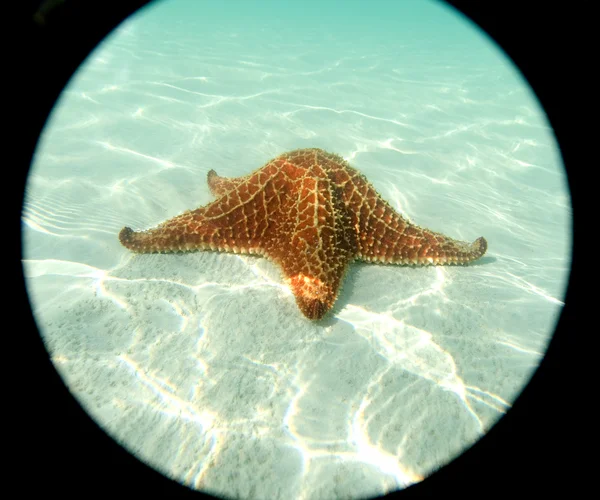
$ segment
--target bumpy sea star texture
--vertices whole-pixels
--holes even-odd
[[[150,230],[136,232],[126,226],[119,234],[120,242],[131,251],[142,253],[209,250],[263,255],[279,265],[302,313],[309,319],[320,319],[332,308],[348,265],[354,260],[394,264],[431,265],[464,264],[480,258],[487,251],[487,242],[482,236],[472,243],[462,242],[417,226],[406,220],[387,203],[360,172],[353,168],[340,156],[314,148],[292,151],[278,156],[248,176],[236,178],[219,177],[213,169],[208,172],[208,185],[216,200],[207,205],[175,217]]]

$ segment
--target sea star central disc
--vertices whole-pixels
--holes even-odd
[[[141,253],[207,250],[258,254],[268,257],[280,266],[303,314],[310,319],[320,319],[334,304],[348,264],[355,259],[379,263],[425,265],[464,264],[480,258],[487,251],[487,242],[482,236],[472,243],[458,241],[410,223],[383,200],[366,178],[339,156],[313,148],[292,151],[278,156],[248,176],[236,178],[220,178],[213,169],[208,172],[208,185],[216,200],[207,205],[172,218],[153,229],[137,232],[128,227],[123,228],[119,235],[120,242],[130,250]]]

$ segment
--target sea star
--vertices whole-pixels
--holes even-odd
[[[487,250],[487,241],[482,237],[469,244],[417,226],[406,220],[384,200],[362,174],[352,167],[340,156],[314,148],[296,150],[280,155],[246,177],[227,178],[219,177],[213,169],[208,172],[208,186],[217,199],[207,205],[172,218],[153,229],[137,232],[128,227],[123,228],[119,235],[120,242],[130,250],[141,253],[210,250],[264,255],[279,265],[302,313],[311,320],[321,319],[333,306],[348,264],[354,260],[385,263],[422,265],[463,264],[480,258]]]

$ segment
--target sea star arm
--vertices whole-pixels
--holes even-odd
[[[418,227],[404,220],[400,221],[394,219],[388,224],[375,224],[373,229],[361,233],[357,259],[365,261],[395,264],[433,265],[465,264],[478,259],[485,254],[487,247],[487,242],[483,236],[470,243],[453,239],[442,234]]]
[[[365,261],[398,264],[426,265],[463,264],[473,261],[484,255],[487,249],[487,242],[482,236],[472,243],[455,240],[444,235],[415,225],[404,218],[383,199],[361,173],[351,167],[339,157],[337,162],[332,165],[333,178],[343,194],[344,202],[356,231],[358,243],[357,259]]]
[[[235,189],[247,179],[244,177],[230,178],[222,177],[217,174],[215,170],[211,169],[208,173],[207,178],[209,188],[212,194],[217,197],[220,197],[231,191]]]
[[[256,181],[257,173],[249,176],[235,179],[235,189],[224,189],[225,194],[209,204],[192,211],[188,211],[164,222],[152,229],[137,232],[128,227],[123,228],[119,235],[120,242],[130,250],[140,253],[162,253],[207,250],[215,250],[236,253],[250,253],[263,254],[272,237],[274,225],[269,219],[269,212],[276,203],[277,193],[269,183],[263,186],[258,185]],[[209,186],[212,178],[209,174]]]
[[[358,251],[357,258],[364,261],[397,264],[430,265],[465,264],[475,260],[484,255],[487,249],[487,242],[482,236],[472,243],[456,240],[439,233],[415,225],[405,219],[386,202],[369,186],[369,194],[358,213],[360,217],[358,224]]]
[[[321,319],[333,306],[337,298],[342,279],[351,260],[348,254],[340,255],[329,249],[304,256],[301,260],[289,259],[279,261],[285,280],[295,297],[298,308],[308,318],[314,320]]]
[[[333,307],[344,275],[349,264],[354,258],[356,246],[356,236],[350,225],[343,204],[335,187],[325,173],[316,167],[309,176],[296,179],[293,201],[287,207],[286,224],[281,227],[277,243],[268,252],[269,256],[280,265],[287,283],[295,297],[298,307],[307,318],[314,320],[320,319]]]
[[[482,236],[472,243],[456,240],[437,232],[422,228],[406,220],[391,207],[372,190],[371,195],[371,202],[366,201],[359,212],[361,219],[358,223],[358,248],[357,258],[365,261],[398,264],[428,265],[465,264],[481,257],[487,251],[487,242]]]

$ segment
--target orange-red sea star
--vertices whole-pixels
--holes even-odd
[[[170,219],[153,229],[137,232],[128,227],[123,228],[119,235],[120,242],[130,250],[141,253],[210,250],[264,255],[280,266],[303,314],[310,319],[320,319],[333,306],[348,264],[355,259],[372,262],[421,265],[462,264],[476,260],[486,253],[487,243],[483,236],[471,243],[461,242],[410,223],[383,200],[366,178],[339,156],[315,148],[297,150],[282,154],[248,176],[236,178],[221,178],[212,169],[208,173],[208,185],[216,200],[205,206]]]

